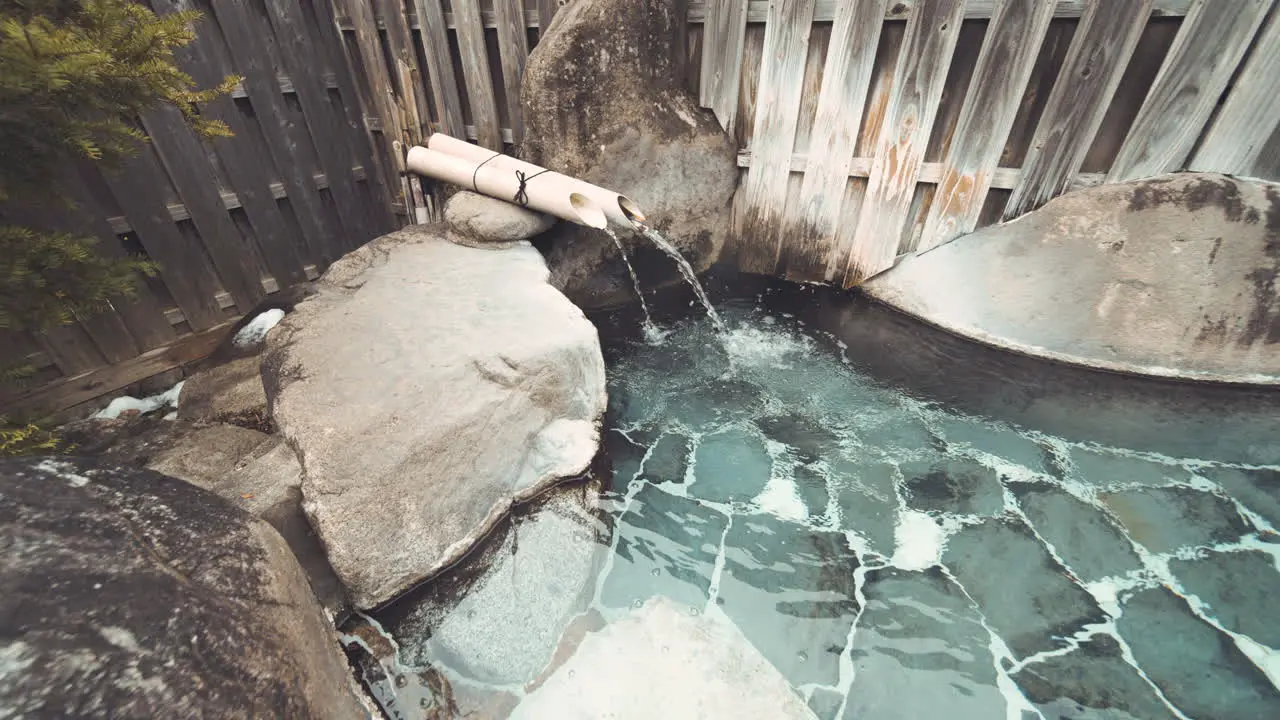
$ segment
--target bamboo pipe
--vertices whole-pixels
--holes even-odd
[[[427,146],[431,149],[479,163],[488,161],[484,167],[495,165],[511,172],[518,170],[529,176],[545,171],[542,167],[502,154],[497,155],[492,151],[436,131],[430,136]],[[576,191],[595,201],[612,223],[632,231],[643,224],[646,218],[636,203],[625,196],[578,179],[559,175],[574,184]]]
[[[511,202],[519,195],[523,196],[527,207],[579,224],[599,229],[607,228],[608,219],[598,204],[579,191],[578,186],[567,177],[554,173],[547,173],[526,184],[510,169],[475,161],[416,145],[408,152],[405,164],[407,169],[415,173],[472,189],[489,196]]]

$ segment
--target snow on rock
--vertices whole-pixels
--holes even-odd
[[[262,312],[237,332],[233,339],[233,346],[243,349],[254,347],[264,340],[268,332],[278,324],[285,316],[285,310],[276,308]]]
[[[594,455],[606,399],[604,365],[596,329],[577,308],[549,284],[546,263],[531,245],[496,253],[457,245],[441,237],[438,229],[415,228],[380,238],[336,262],[317,284],[318,293],[298,305],[269,337],[261,368],[275,422],[302,462],[304,506],[328,553],[330,562],[360,608],[374,607],[460,559],[507,513],[512,504],[538,495],[561,480],[584,472]]]
[[[113,399],[107,407],[93,415],[93,419],[117,419],[128,413],[147,414],[165,408],[177,409],[184,382],[179,382],[164,393],[140,399],[129,396],[124,396]]]

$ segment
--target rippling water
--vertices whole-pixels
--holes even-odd
[[[442,666],[456,685],[501,692],[508,708],[537,683],[564,628],[581,633],[621,617],[657,594],[676,600],[693,613],[726,615],[822,718],[1249,718],[1280,717],[1280,625],[1273,618],[1280,587],[1280,407],[1274,394],[1172,385],[1062,370],[1031,361],[986,353],[835,293],[771,284],[758,295],[718,303],[726,334],[697,317],[673,324],[660,342],[615,339],[610,342],[610,413],[604,439],[611,468],[594,511],[562,506],[499,539],[478,577],[390,613],[388,622],[412,664]],[[540,583],[517,579],[517,572],[539,573]],[[539,533],[578,541],[549,540],[539,551]]]

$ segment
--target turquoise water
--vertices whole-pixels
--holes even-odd
[[[599,484],[574,492],[592,499],[585,510],[562,504],[517,520],[470,576],[401,606],[384,618],[410,667],[435,667],[459,693],[501,694],[508,709],[538,682],[564,628],[596,628],[663,594],[695,613],[723,612],[822,718],[1280,718],[1280,624],[1273,619],[1280,586],[1280,426],[1274,394],[1192,388],[1068,372],[1021,359],[994,355],[829,293],[774,286],[716,305],[729,331],[719,335],[704,318],[667,321],[661,341],[609,336],[610,405]],[[485,608],[511,607],[488,619]]]

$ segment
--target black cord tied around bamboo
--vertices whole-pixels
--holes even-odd
[[[519,183],[517,191],[512,201],[526,208],[528,203],[527,187],[527,183],[543,173],[551,171],[545,169],[530,176],[519,170],[514,171]],[[499,153],[495,153],[477,166],[473,172],[473,189],[476,193],[480,194],[477,183],[477,176],[480,168],[492,160],[502,155]]]

